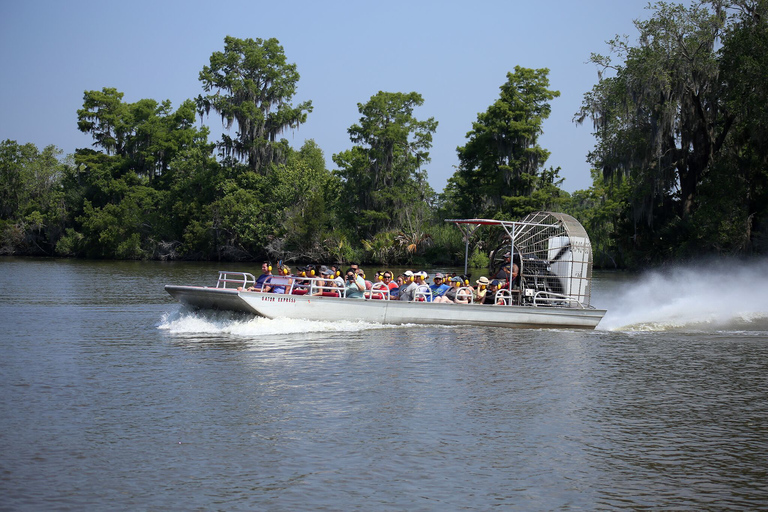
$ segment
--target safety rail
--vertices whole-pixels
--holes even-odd
[[[566,303],[571,304],[571,307],[577,307],[582,309],[586,309],[584,305],[576,299],[566,295],[543,291],[535,292],[533,299],[533,305],[536,307],[549,307]]]
[[[264,288],[268,287],[272,288],[269,291],[273,293],[289,293],[296,281],[294,278],[287,276],[274,276],[270,275],[270,276],[266,278],[262,284],[261,289],[255,291],[263,291]],[[284,291],[279,292],[275,292],[273,288],[280,288]]]
[[[468,286],[464,286],[457,289],[454,303],[461,304],[473,304],[474,292],[472,288]]]
[[[285,289],[279,294],[294,295],[324,296],[344,298],[346,295],[346,289],[337,285],[331,280],[320,278],[307,277],[279,276],[271,276],[264,281],[265,286],[279,287]],[[333,284],[325,284],[330,280]]]
[[[346,288],[340,286],[332,280],[322,278],[285,276],[269,276],[262,285],[285,288],[280,294],[293,295],[304,295],[346,298]],[[567,295],[544,291],[539,291],[532,295],[526,294],[531,300],[527,305],[535,307],[545,307],[562,306],[567,303],[571,307],[584,309],[589,308],[576,299]],[[244,290],[257,282],[253,274],[245,272],[219,271],[219,277],[215,288],[240,288]],[[363,297],[367,300],[391,300],[390,288],[384,283],[378,282],[373,284],[371,288],[365,291]],[[494,305],[517,305],[514,298],[520,295],[521,291],[503,289],[496,292],[494,299]],[[464,286],[457,289],[455,303],[460,304],[473,304],[474,290],[468,286]],[[432,302],[431,288],[422,284],[414,294],[414,301],[423,302]]]
[[[498,304],[501,302],[502,305],[512,305],[512,294],[508,289],[503,289],[496,292],[494,299],[494,304]]]
[[[332,280],[330,285],[326,284],[329,280],[320,278],[309,278],[307,279],[310,283],[308,295],[317,295],[329,297],[346,298],[346,288],[341,287]]]
[[[253,274],[245,272],[219,271],[219,276],[217,282],[216,288],[229,288],[226,283],[231,283],[236,284],[235,288],[240,286],[244,289],[251,285],[255,284],[256,280]],[[240,276],[236,279],[231,276]]]
[[[414,301],[425,302],[432,302],[432,292],[428,285],[419,285],[414,295]]]
[[[367,300],[390,300],[390,290],[387,284],[381,282],[377,282],[372,285],[371,289],[364,292],[364,298]]]

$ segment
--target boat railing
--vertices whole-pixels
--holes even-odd
[[[314,295],[319,293],[323,296],[331,297],[344,298],[346,295],[346,288],[340,287],[332,279],[330,285],[326,283],[330,280],[319,278],[310,278],[310,289],[309,294]]]
[[[431,302],[432,296],[431,290],[430,290],[429,286],[425,285],[419,285],[417,289],[414,294],[414,301],[425,302]]]
[[[455,299],[455,303],[460,304],[473,304],[474,292],[472,288],[468,286],[464,286],[457,289]]]
[[[494,304],[512,305],[512,292],[507,289],[502,289],[497,291],[494,298]]]
[[[539,291],[534,294],[533,301],[533,306],[562,306],[567,305],[567,307],[585,309],[585,306],[575,298],[565,295],[557,293],[545,291]]]
[[[255,285],[256,279],[253,274],[245,272],[219,271],[219,276],[217,282],[216,288],[230,288],[229,283],[234,284],[233,288],[241,287],[244,289],[251,285]]]
[[[262,285],[262,289],[267,286],[271,286],[273,288],[280,287],[284,289],[284,291],[279,293],[289,294],[293,288],[296,282],[295,278],[288,276],[275,276],[271,275],[265,279]]]
[[[390,300],[390,290],[387,284],[382,282],[378,282],[373,284],[370,290],[366,290],[363,297],[367,300]]]
[[[291,295],[318,295],[322,296],[343,298],[346,294],[345,288],[339,286],[331,280],[331,284],[325,284],[330,280],[325,278],[303,277],[290,277],[290,284],[286,282],[287,288],[285,293]]]

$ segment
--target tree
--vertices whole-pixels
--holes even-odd
[[[91,133],[94,140],[94,146],[103,148],[108,155],[114,154],[119,155],[124,154],[125,142],[130,128],[126,126],[127,106],[122,101],[124,94],[116,89],[104,87],[101,91],[85,91],[83,108],[78,110],[78,129],[84,133]]]
[[[507,73],[507,82],[500,87],[500,97],[484,113],[480,113],[467,134],[467,143],[462,147],[457,148],[460,164],[449,183],[449,196],[459,201],[457,207],[462,216],[493,215],[513,198],[530,196],[538,187],[541,170],[550,153],[538,145],[538,138],[542,131],[543,121],[548,118],[551,111],[549,102],[560,95],[559,91],[549,90],[548,69],[529,69],[516,66],[513,73]]]
[[[423,104],[423,97],[416,92],[406,93],[389,93],[380,91],[364,104],[358,104],[358,110],[362,116],[359,122],[348,129],[351,141],[356,144],[353,148],[333,156],[333,160],[339,168],[336,173],[343,180],[341,201],[345,212],[347,224],[362,238],[370,238],[380,231],[407,226],[410,232],[420,216],[419,209],[432,194],[427,181],[426,171],[422,171],[422,165],[429,162],[429,151],[437,122],[432,118],[422,121],[415,118],[412,111]]]
[[[695,225],[710,228],[698,235],[712,241],[717,250],[725,249],[729,252],[753,250],[768,251],[768,110],[766,106],[768,102],[768,0],[740,0],[733,2],[732,15],[723,37],[722,46],[719,51],[720,75],[725,91],[723,100],[726,110],[734,116],[730,140],[726,141],[722,157],[703,185],[712,192],[701,206]],[[713,214],[712,209],[722,214]]]
[[[61,150],[51,145],[39,151],[35,145],[30,143],[22,145],[10,140],[5,140],[0,145],[0,254],[53,254],[56,241],[65,227],[67,213],[62,186],[62,179],[72,161],[60,161]]]
[[[768,249],[768,160],[765,103],[768,99],[768,0],[713,0],[688,7],[660,2],[649,7],[654,11],[649,21],[635,21],[640,36],[636,46],[618,37],[609,43],[612,53],[623,60],[615,65],[610,58],[594,54],[592,59],[599,67],[599,81],[586,96],[576,119],[580,122],[589,117],[594,123],[597,145],[588,157],[609,184],[625,184],[623,219],[615,223],[617,242],[630,263],[677,258],[705,253],[742,253],[755,249]]]
[[[589,160],[604,172],[606,179],[632,175],[635,186],[632,199],[635,220],[644,219],[650,226],[659,215],[663,222],[673,216],[684,219],[693,212],[698,186],[721,150],[734,121],[733,115],[724,110],[718,100],[721,92],[715,51],[725,20],[722,9],[711,11],[699,4],[689,7],[659,2],[652,6],[655,12],[648,21],[634,21],[640,34],[638,46],[633,46],[618,37],[610,42],[611,52],[625,59],[623,64],[614,65],[609,57],[594,54],[591,60],[601,68],[601,80],[586,97],[577,118],[581,122],[588,117],[593,119],[598,143]],[[614,76],[602,76],[606,70],[613,70]]]
[[[143,99],[133,103],[122,103],[123,93],[113,88],[104,88],[100,91],[85,91],[83,108],[78,110],[78,127],[80,131],[91,134],[94,140],[94,146],[104,149],[107,155],[125,158],[125,168],[151,181],[169,170],[170,163],[181,149],[207,138],[208,128],[197,129],[194,125],[195,117],[195,108],[192,100],[186,100],[174,113],[169,99],[159,103],[152,99]]]
[[[123,103],[123,94],[112,88],[104,88],[100,91],[85,91],[83,109],[78,110],[78,128],[94,137],[94,147],[104,150],[78,149],[75,154],[76,167],[64,179],[73,219],[57,247],[59,251],[71,255],[85,255],[91,257],[122,258],[177,257],[176,249],[188,231],[179,219],[205,224],[202,219],[191,220],[187,215],[176,217],[172,212],[200,212],[196,201],[187,195],[181,200],[194,206],[177,209],[178,180],[173,175],[178,171],[182,181],[190,168],[182,156],[195,156],[194,163],[205,162],[213,149],[207,142],[208,129],[195,127],[195,103],[188,99],[174,112],[169,100],[158,102],[152,99],[143,99],[133,103]],[[209,169],[205,166],[192,172],[203,173]]]
[[[338,197],[339,179],[326,169],[323,153],[314,140],[307,140],[299,151],[292,152],[287,163],[276,167],[271,174],[269,187],[270,197],[277,215],[275,224],[279,226],[277,235],[268,246],[270,256],[291,261],[320,261],[332,256],[329,252],[326,241],[333,230],[332,215],[332,206]]]
[[[238,130],[236,140],[224,134],[221,145],[225,155],[245,159],[251,170],[265,174],[270,163],[284,163],[288,146],[286,140],[278,141],[277,137],[288,128],[296,128],[306,121],[307,113],[312,111],[311,101],[304,102],[295,107],[289,104],[295,93],[299,75],[294,64],[288,64],[282,47],[276,39],[241,39],[226,36],[224,52],[214,52],[210,58],[210,66],[204,66],[199,78],[207,95],[197,97],[197,107],[200,113],[208,115],[212,109],[220,115],[224,126],[229,130],[236,121]]]
[[[588,190],[576,190],[571,196],[565,206],[564,211],[573,216],[583,225],[589,234],[593,250],[595,266],[604,267],[624,267],[626,262],[622,253],[622,245],[616,239],[622,235],[620,222],[625,209],[625,202],[629,187],[629,180],[623,180],[619,186],[611,186],[605,182],[601,171],[594,169],[590,172],[594,183]]]

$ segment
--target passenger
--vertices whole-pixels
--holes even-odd
[[[499,280],[494,279],[489,285],[489,287],[483,300],[482,304],[504,304],[503,299],[496,300],[496,295],[499,290],[499,287],[501,283]]]
[[[245,291],[250,291],[261,292],[265,282],[268,278],[272,276],[271,272],[272,268],[271,264],[266,260],[262,265],[262,273],[256,280],[253,286],[248,287]],[[241,287],[237,287],[238,292],[244,289]]]
[[[263,291],[271,293],[282,294],[286,293],[286,289],[289,288],[293,280],[289,278],[291,275],[291,271],[290,267],[286,266],[279,266],[279,275],[276,277],[282,277],[279,282],[275,282],[272,284],[268,283],[264,286]],[[272,281],[276,281],[273,278]]]
[[[468,275],[462,275],[458,277],[459,281],[454,302],[461,304],[472,304],[474,297],[474,291],[470,285],[470,280]]]
[[[431,291],[432,296],[432,300],[438,297],[442,297],[450,287],[444,283],[444,274],[437,272],[433,279],[433,284],[429,287]]]
[[[457,288],[453,281],[454,277],[448,277],[446,281],[447,281],[448,288],[443,295],[434,299],[433,302],[440,303],[454,303],[456,292]]]
[[[421,271],[414,274],[415,280],[417,287],[415,294],[415,299],[420,301],[424,301],[431,302],[432,300],[431,290],[426,280],[428,277],[428,273],[425,271]]]
[[[416,282],[416,274],[409,270],[404,273],[405,279],[404,285],[400,287],[399,294],[399,300],[404,301],[413,301],[415,297],[416,290],[419,288]]]
[[[345,282],[344,277],[342,277],[341,273],[338,266],[332,265],[330,268],[332,273],[331,275],[337,288],[341,288],[341,289],[345,288],[346,283]]]
[[[519,266],[515,263],[513,263],[511,269],[511,277],[510,275],[511,287],[513,289],[518,289],[520,281],[519,272]]]
[[[399,287],[397,283],[392,280],[392,272],[388,271],[382,271],[382,282],[387,286],[389,290],[389,295],[391,299],[393,295]]]
[[[371,285],[377,289],[369,295],[372,299],[381,300],[389,298],[389,284],[384,282],[384,271],[377,270],[375,274],[375,282]],[[390,282],[391,280],[391,273],[390,276]],[[385,287],[387,291],[384,291]]]
[[[403,274],[399,274],[394,282],[394,286],[390,288],[390,300],[398,300],[401,287],[402,287],[405,281],[405,278]]]
[[[488,278],[482,275],[476,282],[477,286],[475,297],[475,302],[481,304],[482,304],[488,291],[487,289],[490,282]]]
[[[316,282],[316,290],[313,294],[314,296],[335,297],[341,297],[341,291],[337,289],[336,281],[332,277],[332,271],[323,265],[320,269],[320,275],[322,280]]]
[[[370,281],[366,279],[366,277],[365,272],[361,269],[358,268],[357,273],[357,275],[363,279],[364,281],[366,291],[372,290],[371,289],[374,284]]]
[[[463,282],[461,278],[457,277],[453,277],[450,279],[451,285],[442,296],[434,298],[432,302],[439,303],[457,303],[457,293],[458,289],[462,286]],[[466,299],[462,299],[462,303],[467,303]]]
[[[300,267],[296,269],[298,275],[293,287],[292,286],[291,294],[296,295],[305,295],[310,291],[310,287],[311,283],[310,279],[306,278],[307,272],[310,267]]]
[[[455,292],[453,287],[449,286],[448,288],[441,296],[433,297],[433,303],[454,303],[453,299],[455,298]]]
[[[363,298],[366,289],[365,280],[361,276],[357,275],[355,269],[349,268],[346,273],[346,298]]]

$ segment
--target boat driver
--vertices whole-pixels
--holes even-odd
[[[518,283],[516,283],[519,273],[519,268],[517,264],[511,262],[511,254],[508,250],[504,255],[505,261],[501,268],[493,278],[503,282],[508,282],[511,280],[514,286]]]

